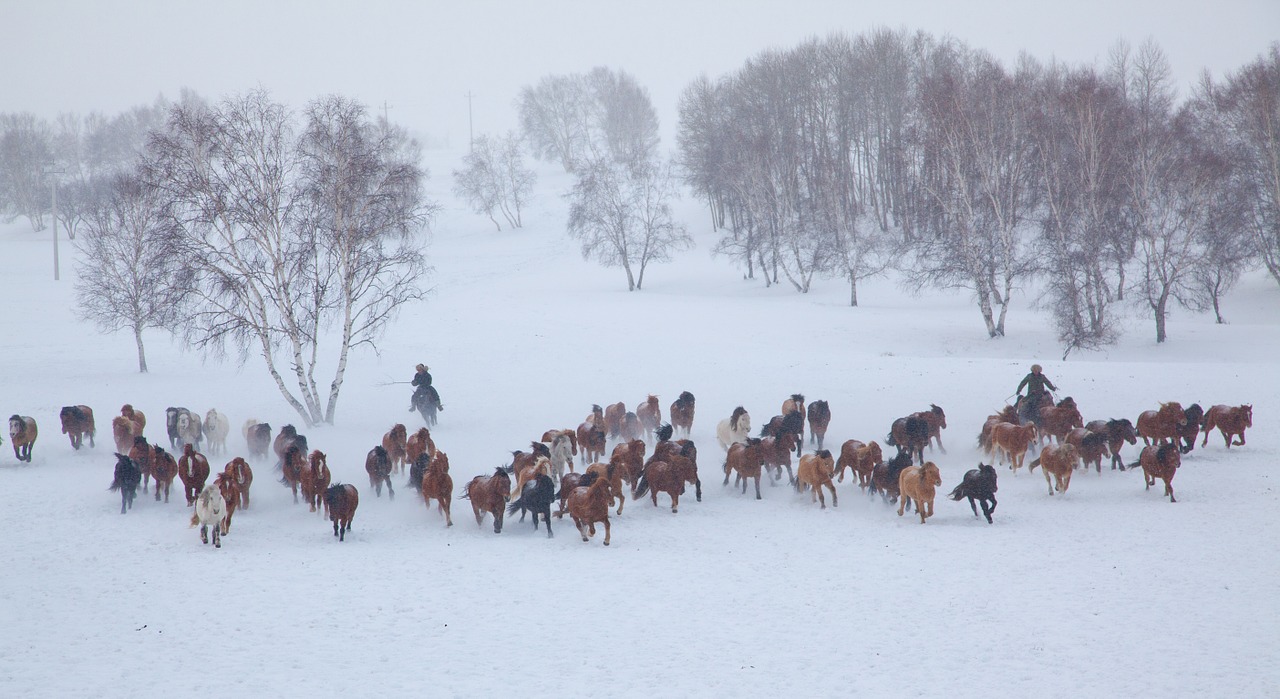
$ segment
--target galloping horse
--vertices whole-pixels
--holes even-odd
[[[125,514],[127,509],[131,508],[136,495],[137,488],[141,479],[141,473],[136,463],[126,455],[116,452],[117,462],[115,467],[113,481],[109,489],[113,491],[120,491],[122,499],[121,514]]]
[[[198,449],[203,439],[203,428],[201,420],[198,414],[180,407],[177,417],[176,428],[179,445],[194,444]]]
[[[644,437],[645,431],[636,413],[628,411],[624,416],[620,436],[623,441],[641,440]]]
[[[615,499],[618,504],[617,514],[621,515],[625,501],[623,486],[624,481],[630,485],[636,485],[630,478],[629,470],[624,466],[611,460],[609,464],[599,463],[591,464],[584,473],[596,473],[598,477],[608,479],[610,487],[611,495],[610,507]],[[561,497],[561,509],[563,512],[565,505],[565,500]]]
[[[1137,435],[1132,422],[1125,418],[1121,419],[1099,420],[1090,421],[1084,428],[1093,432],[1105,434],[1107,442],[1107,448],[1111,455],[1112,462],[1111,469],[1116,471],[1117,465],[1122,472],[1126,467],[1119,453],[1125,442],[1136,446]]]
[[[608,512],[610,505],[610,488],[608,479],[600,477],[598,473],[586,473],[580,485],[568,495],[568,511],[584,542],[588,542],[590,537],[595,535],[595,522],[602,522],[605,530],[604,545],[609,546],[611,532]]]
[[[659,428],[661,421],[661,414],[657,395],[649,394],[646,400],[639,404],[635,411],[639,420],[645,431],[645,438],[647,439]]]
[[[463,497],[470,500],[478,526],[482,526],[485,513],[492,513],[494,520],[494,533],[502,533],[505,508],[511,485],[510,476],[500,466],[491,477],[477,476],[467,484]]]
[[[747,480],[754,478],[755,484],[756,500],[762,499],[760,491],[760,480],[764,458],[762,440],[754,438],[748,438],[745,442],[733,443],[728,449],[724,468],[725,476],[723,485],[728,485],[731,473],[735,472],[742,485],[742,493],[746,494]]]
[[[1074,446],[1079,454],[1086,470],[1089,464],[1095,464],[1097,472],[1100,473],[1102,458],[1110,455],[1106,442],[1106,435],[1083,428],[1072,428],[1066,435],[1064,443]]]
[[[717,439],[723,449],[727,452],[731,444],[745,442],[750,433],[750,416],[742,406],[737,406],[729,417],[719,422],[717,426]]]
[[[195,501],[195,511],[192,516],[191,525],[200,524],[201,539],[204,544],[209,544],[209,529],[212,524],[213,542],[216,549],[221,547],[221,532],[226,523],[227,511],[227,504],[217,485],[211,483],[202,487]],[[192,446],[188,442],[187,447]]]
[[[801,457],[797,469],[796,487],[799,491],[804,486],[812,487],[812,500],[820,502],[821,508],[825,509],[825,500],[821,491],[822,487],[826,486],[832,494],[833,508],[838,505],[837,493],[832,480],[834,473],[834,461],[829,450],[820,449],[816,452]]]
[[[779,436],[785,432],[794,436],[792,441],[798,456],[800,452],[803,440],[804,414],[796,409],[781,415],[775,416],[768,421],[760,432],[760,437]]]
[[[991,449],[990,434],[995,425],[1005,422],[1016,425],[1021,424],[1016,408],[1013,406],[1006,405],[1002,411],[988,416],[980,432],[978,439],[979,446],[985,453],[990,453]]]
[[[695,397],[690,391],[684,391],[679,395],[678,399],[671,404],[670,409],[671,424],[676,432],[681,433],[686,437],[690,435],[695,411]]]
[[[614,466],[620,472],[618,477],[627,481],[632,486],[633,498],[636,484],[643,470],[645,459],[646,446],[644,440],[636,439],[615,445],[609,461],[610,465]],[[618,512],[621,514],[621,504]],[[621,493],[617,494],[621,497]]]
[[[619,402],[605,407],[604,412],[604,418],[607,434],[610,439],[617,439],[621,436],[627,411],[623,402]]]
[[[196,451],[192,443],[186,443],[183,447],[183,453],[178,462],[178,472],[183,484],[188,506],[192,506],[203,489],[210,474],[210,469],[207,459]],[[163,451],[157,451],[157,457]]]
[[[322,506],[323,494],[327,489],[331,481],[331,472],[327,465],[327,456],[319,450],[313,450],[308,458],[308,462],[303,471],[301,481],[303,493],[310,507],[310,512],[315,512]]]
[[[588,420],[580,424],[577,429],[577,436],[581,451],[582,463],[585,465],[597,461],[603,457],[606,448],[607,436],[605,430],[594,421]]]
[[[243,428],[243,432],[250,457],[261,458],[266,457],[272,443],[271,432],[271,426],[267,423],[261,423],[254,419],[249,419]]]
[[[818,450],[823,449],[823,442],[831,417],[828,402],[824,400],[818,400],[810,403],[807,409],[807,415],[810,426],[810,443],[816,443]]]
[[[359,501],[357,489],[352,485],[339,483],[330,486],[325,492],[324,501],[329,513],[330,518],[333,523],[334,533],[341,541],[345,541],[345,533],[350,527]]]
[[[233,514],[239,506],[242,496],[239,486],[233,472],[225,471],[215,476],[213,485],[217,487],[225,502],[227,511],[222,526],[222,535],[224,536],[228,533]]]
[[[1197,403],[1193,403],[1185,409],[1186,424],[1180,428],[1179,435],[1184,444],[1181,449],[1184,454],[1191,452],[1194,448],[1205,418],[1205,410]]]
[[[792,394],[788,399],[784,400],[781,406],[780,413],[785,417],[793,413],[799,414],[800,419],[798,429],[796,433],[796,442],[797,456],[799,456],[803,443],[804,420],[806,415],[805,400],[805,396],[798,394]]]
[[[860,441],[851,439],[846,441],[842,446],[840,456],[836,464],[836,470],[839,482],[843,481],[846,468],[851,468],[857,479],[859,488],[864,489],[870,486],[873,469],[883,458],[881,447],[874,439],[868,444],[864,444]]]
[[[1155,446],[1146,446],[1140,454],[1139,462],[1129,466],[1131,468],[1141,465],[1147,490],[1154,484],[1157,478],[1163,480],[1165,487],[1165,495],[1169,495],[1171,503],[1176,501],[1172,487],[1171,482],[1180,464],[1181,455],[1176,443],[1168,443]]]
[[[420,490],[424,501],[429,509],[431,500],[435,499],[438,504],[438,511],[444,514],[447,526],[452,527],[451,514],[451,503],[453,484],[449,471],[449,464],[447,454],[442,451],[437,451],[428,464],[421,481]]]
[[[168,504],[172,482],[179,471],[179,467],[173,456],[158,445],[151,445],[152,453],[149,463],[150,471],[155,480],[155,500],[160,502],[161,492],[163,488],[164,502]],[[203,480],[197,484],[198,488],[203,488]]]
[[[302,435],[299,435],[295,427],[290,424],[286,424],[280,430],[276,436],[273,443],[273,450],[278,459],[276,466],[278,468],[283,466],[286,453],[291,446],[298,445],[304,456],[308,451],[305,439]]]
[[[407,428],[402,424],[396,423],[389,431],[385,433],[382,439],[382,446],[385,450],[390,460],[393,472],[403,472],[405,462],[408,457],[407,450]]]
[[[997,474],[993,466],[980,463],[978,468],[966,472],[961,483],[948,496],[954,501],[958,501],[963,498],[968,498],[975,517],[978,516],[977,502],[981,504],[983,513],[989,524],[993,523],[992,516],[997,504],[995,494],[998,490],[997,481]]]
[[[558,482],[563,478],[566,468],[572,473],[574,468],[573,449],[569,436],[565,434],[559,434],[552,441],[550,445],[550,458],[551,474],[554,481]]]
[[[898,515],[902,516],[909,501],[914,501],[915,510],[920,515],[921,525],[934,514],[934,502],[937,487],[942,485],[939,469],[932,461],[919,466],[910,466],[902,470],[899,476],[899,489],[901,497],[898,506]]]
[[[1007,456],[1015,476],[1018,468],[1022,466],[1027,451],[1037,435],[1037,429],[1034,423],[1030,423],[1023,425],[1016,425],[1008,423],[1000,423],[993,428],[991,432],[992,449],[987,452],[988,456],[995,454],[1002,464]]]
[[[248,509],[250,500],[249,493],[251,484],[253,480],[253,473],[248,463],[241,457],[235,457],[224,467],[224,473],[229,475],[235,483],[240,498],[239,507],[243,509]]]
[[[143,411],[137,410],[130,404],[124,404],[121,409],[121,416],[135,423],[134,436],[141,435],[146,425],[146,417]]]
[[[412,435],[408,437],[405,447],[405,457],[406,463],[411,464],[415,463],[420,455],[426,453],[429,457],[435,454],[436,446],[427,428],[423,427]],[[390,458],[390,453],[388,450],[388,455]]]
[[[1150,410],[1142,412],[1139,416],[1136,424],[1138,436],[1143,438],[1144,444],[1149,445],[1154,441],[1160,443],[1176,440],[1182,427],[1187,424],[1186,414],[1180,403],[1172,401],[1167,403],[1161,403],[1159,410],[1155,411]]]
[[[896,419],[891,425],[891,429],[886,438],[887,445],[896,447],[900,452],[904,452],[922,464],[924,463],[924,448],[931,444],[929,422],[916,413],[906,417]]]
[[[506,514],[513,514],[516,510],[521,510],[521,522],[527,513],[531,513],[535,532],[538,526],[538,519],[541,514],[547,530],[548,539],[553,537],[550,520],[551,516],[551,503],[555,501],[556,493],[555,485],[549,475],[541,472],[537,477],[524,484],[520,490],[519,497],[509,503]]]
[[[294,503],[298,503],[298,490],[302,477],[302,473],[306,466],[306,451],[299,444],[291,444],[284,453],[282,467],[282,483],[290,487],[293,494]]]
[[[941,453],[946,454],[946,451],[941,442],[940,433],[941,429],[945,429],[947,426],[945,413],[942,408],[935,404],[930,404],[930,410],[913,413],[913,416],[923,419],[928,424],[929,432],[929,437],[928,445],[931,451],[935,440]]]
[[[1069,486],[1072,474],[1078,460],[1078,453],[1075,447],[1069,443],[1046,446],[1038,457],[1029,464],[1029,471],[1033,471],[1037,465],[1042,466],[1043,473],[1051,496],[1057,491],[1065,494]]]
[[[132,439],[132,445],[128,451],[128,455],[138,467],[142,478],[143,492],[147,492],[148,484],[153,472],[152,463],[154,459],[154,453],[150,445],[143,436],[137,436]]]
[[[776,482],[781,478],[782,467],[786,468],[788,475],[788,484],[794,483],[795,477],[791,467],[791,451],[795,447],[796,437],[792,432],[783,432],[775,437],[767,437],[761,440],[761,451],[766,468],[771,467],[777,470],[777,477],[772,480]]]
[[[658,506],[657,497],[659,492],[666,492],[672,500],[671,509],[672,513],[677,513],[679,496],[684,492],[686,483],[696,486],[700,501],[700,486],[695,463],[688,458],[676,453],[672,453],[667,456],[667,460],[660,460],[657,454],[647,463],[637,484],[635,496],[637,500],[649,492],[654,507]]]
[[[1232,445],[1232,436],[1238,434],[1241,440],[1235,445],[1240,446],[1245,445],[1245,429],[1252,427],[1252,404],[1247,404],[1234,407],[1223,405],[1213,405],[1205,415],[1204,422],[1204,440],[1202,447],[1207,443],[1210,432],[1216,427],[1221,432],[1228,450]]]
[[[1039,436],[1042,444],[1050,438],[1061,444],[1070,430],[1074,428],[1080,428],[1084,425],[1082,417],[1074,400],[1070,397],[1065,397],[1055,405],[1040,407],[1040,432]]]
[[[32,449],[38,435],[37,425],[33,417],[14,414],[9,418],[9,432],[15,456],[19,461],[31,462],[31,455]]]
[[[204,421],[204,431],[207,442],[207,450],[210,455],[221,455],[226,453],[226,441],[230,428],[230,422],[226,416],[211,408],[206,414]]]
[[[117,416],[112,419],[112,433],[117,451],[123,452],[127,452],[134,442],[135,438],[142,435],[140,431],[135,433],[136,423],[123,416]]]
[[[62,407],[60,414],[62,433],[68,435],[72,447],[76,450],[80,449],[84,437],[88,436],[90,448],[95,447],[94,439],[96,430],[92,408],[84,405]]]
[[[378,444],[368,452],[366,459],[366,470],[370,479],[371,486],[375,491],[376,497],[380,497],[384,482],[387,487],[390,499],[394,499],[394,491],[392,487],[390,476],[392,472],[391,459],[385,447]],[[429,462],[430,456],[422,452],[413,462],[416,467],[419,461]],[[413,483],[413,474],[411,473],[409,482]],[[419,482],[414,485],[420,488],[420,475]]]
[[[897,502],[900,496],[900,476],[903,470],[912,465],[912,457],[906,452],[900,452],[890,460],[881,462],[875,465],[872,472],[871,484],[868,490],[869,497],[879,493],[886,504]]]

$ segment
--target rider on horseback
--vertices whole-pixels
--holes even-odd
[[[1042,367],[1038,364],[1033,364],[1030,371],[1017,387],[1015,394],[1019,396],[1018,403],[1028,405],[1027,414],[1033,421],[1038,422],[1040,415],[1039,411],[1041,403],[1050,390],[1057,391],[1056,387],[1047,377],[1042,374]],[[1020,395],[1024,387],[1028,389],[1025,399]]]
[[[411,383],[416,388],[411,400],[411,406],[408,412],[414,412],[421,401],[430,396],[436,404],[438,410],[443,411],[444,407],[441,402],[438,392],[432,385],[432,378],[425,364],[416,364],[416,373]]]

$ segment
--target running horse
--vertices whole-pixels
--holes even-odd
[[[93,411],[88,405],[77,405],[62,407],[60,414],[62,433],[68,435],[71,445],[75,450],[79,450],[83,442],[84,436],[88,437],[90,448],[94,447],[95,425]]]
[[[194,505],[205,485],[210,473],[210,469],[207,459],[201,454],[195,451],[193,444],[189,442],[183,445],[183,453],[178,462],[178,474],[183,483],[188,506]]]
[[[403,472],[405,464],[408,458],[407,447],[407,430],[405,425],[397,423],[382,437],[382,446],[385,450],[390,460],[393,472]]]
[[[11,440],[11,445],[18,460],[30,463],[32,459],[31,455],[32,449],[38,435],[37,423],[31,416],[22,416],[15,414],[9,418],[9,432]]]
[[[1132,422],[1126,418],[1119,419],[1099,420],[1090,421],[1084,428],[1092,432],[1104,434],[1107,441],[1107,449],[1112,457],[1111,470],[1125,470],[1125,465],[1120,455],[1120,451],[1125,443],[1136,445],[1137,435]]]
[[[1203,426],[1204,438],[1203,447],[1207,442],[1211,431],[1216,428],[1221,432],[1228,450],[1233,445],[1232,436],[1239,435],[1240,441],[1235,445],[1240,446],[1245,445],[1245,429],[1252,427],[1252,404],[1247,404],[1234,407],[1223,405],[1214,405],[1206,412]]]
[[[640,423],[643,427],[645,432],[645,438],[647,439],[659,428],[661,421],[661,415],[658,397],[650,393],[646,400],[638,405],[635,412]]]
[[[380,497],[385,482],[389,494],[389,499],[394,499],[394,492],[391,481],[392,463],[387,450],[384,446],[376,445],[367,454],[365,467],[370,479],[371,486],[375,491],[376,497]],[[430,456],[422,452],[413,462],[415,469],[419,461],[429,462]],[[411,472],[410,484],[417,489],[420,485],[420,475],[417,483],[413,483]]]
[[[483,520],[486,513],[492,514],[494,519],[494,533],[498,534],[502,532],[506,504],[511,484],[510,475],[499,466],[491,477],[477,476],[467,484],[463,498],[470,500],[478,526],[483,526]]]
[[[810,443],[816,443],[818,450],[822,450],[825,436],[831,417],[828,401],[818,400],[810,403],[807,409],[807,415],[810,426]]]
[[[829,450],[820,449],[814,453],[802,456],[798,464],[796,486],[798,490],[806,486],[812,487],[812,500],[820,502],[822,510],[826,508],[825,501],[822,492],[822,486],[828,487],[832,496],[832,506],[836,507],[838,503],[836,490],[831,478],[834,474],[834,460]]]
[[[684,391],[679,396],[677,400],[671,404],[670,409],[671,424],[676,433],[682,434],[687,438],[690,434],[695,412],[695,397],[690,391]]]
[[[345,532],[350,528],[359,501],[357,489],[352,485],[338,483],[330,486],[325,492],[324,501],[329,513],[330,518],[333,523],[334,536],[345,542]]]
[[[179,467],[173,456],[158,445],[151,445],[152,454],[149,463],[149,473],[155,480],[155,499],[158,503],[161,499],[161,492],[163,488],[164,502],[168,503],[172,482],[179,471]]]
[[[1157,478],[1163,481],[1165,485],[1165,495],[1169,495],[1171,503],[1176,502],[1171,482],[1180,464],[1181,454],[1176,443],[1171,442],[1155,446],[1145,446],[1140,455],[1139,462],[1130,465],[1130,469],[1140,465],[1143,471],[1147,490],[1154,484]]]
[[[437,451],[427,466],[421,482],[420,489],[423,499],[429,510],[432,499],[436,500],[438,504],[438,511],[444,514],[447,528],[452,526],[451,513],[451,504],[453,481],[449,473],[449,464],[447,454],[442,451]]]
[[[1161,403],[1159,409],[1145,411],[1140,414],[1136,423],[1137,435],[1143,439],[1146,446],[1154,442],[1161,443],[1177,440],[1181,430],[1187,423],[1185,411],[1179,402],[1172,401],[1165,403]]]
[[[590,537],[595,535],[595,523],[600,522],[604,525],[605,533],[603,544],[609,546],[611,532],[609,519],[610,489],[609,480],[595,472],[585,474],[580,484],[567,496],[569,513],[584,542],[588,542]]]
[[[303,471],[301,480],[304,496],[308,502],[311,512],[315,512],[323,506],[323,494],[328,488],[331,481],[331,472],[327,465],[327,456],[319,450],[313,450],[308,458],[308,462]]]

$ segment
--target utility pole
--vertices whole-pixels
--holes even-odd
[[[62,174],[63,170],[51,170],[45,172],[50,176],[52,191],[52,219],[54,274],[55,281],[59,281],[60,277],[58,239],[58,220],[57,197],[57,179],[56,175]]]

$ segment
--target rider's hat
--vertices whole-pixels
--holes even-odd
[[[1039,373],[1043,370],[1042,369],[1041,365],[1037,364],[1033,364],[1031,367],[1031,371],[1034,373]]]
[[[420,363],[416,365],[416,370],[420,372],[425,371],[429,369],[423,364]]]

